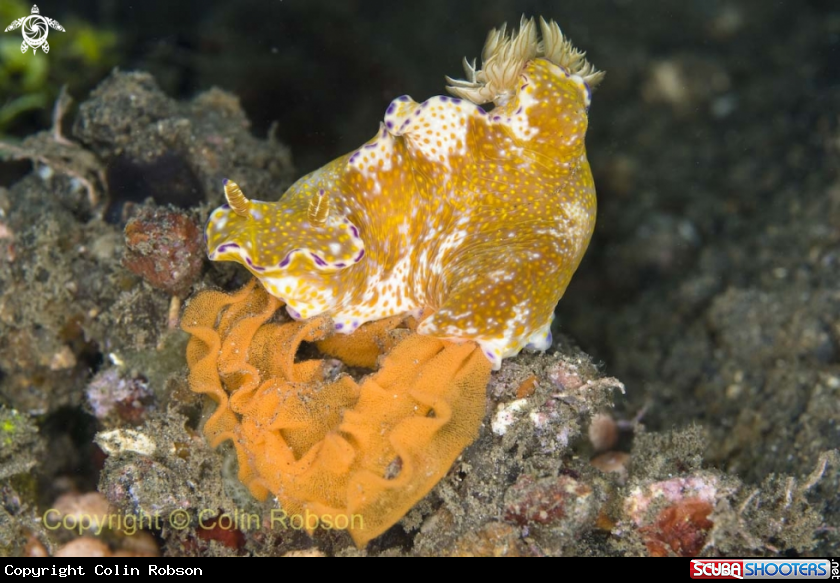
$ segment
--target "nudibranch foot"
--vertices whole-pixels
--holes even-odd
[[[543,352],[552,347],[553,339],[550,322],[538,330],[531,336],[525,339],[512,337],[517,325],[509,326],[503,335],[495,338],[475,336],[477,329],[473,328],[464,330],[452,325],[441,325],[440,318],[436,321],[430,318],[418,326],[418,333],[434,336],[452,342],[463,342],[469,340],[473,340],[481,347],[482,351],[491,363],[493,370],[499,370],[503,359],[516,355],[523,349],[530,351]]]
[[[553,340],[553,336],[551,330],[551,322],[550,322],[542,328],[537,330],[535,334],[529,338],[524,349],[542,352],[547,350],[552,346]]]
[[[467,253],[461,261],[460,278],[445,295],[440,309],[419,324],[417,332],[449,340],[459,338],[473,340],[479,344],[496,371],[500,368],[502,359],[514,356],[530,344],[539,351],[550,348],[549,333],[555,305],[565,287],[563,280],[558,284],[554,278],[534,277],[538,273],[546,274],[551,272],[553,262],[562,260],[562,256],[551,252],[550,244],[539,251],[518,248],[516,244],[505,245],[503,233],[498,233],[494,256],[475,252],[479,241],[465,247],[473,253]]]

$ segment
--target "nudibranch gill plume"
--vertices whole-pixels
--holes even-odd
[[[401,314],[424,315],[417,332],[445,339],[476,341],[497,370],[504,359],[527,347],[544,350],[550,346],[552,315],[589,243],[595,224],[597,198],[584,144],[592,89],[603,76],[575,49],[556,23],[523,18],[518,32],[507,33],[504,27],[491,31],[483,51],[481,69],[465,60],[467,80],[448,79],[450,96],[435,96],[419,104],[406,95],[390,103],[378,133],[365,145],[298,180],[276,203],[248,199],[234,182],[225,181],[227,204],[212,212],[205,231],[210,259],[239,261],[262,282],[269,293],[283,300],[291,317],[301,320],[325,313],[333,319],[336,331],[349,333],[365,322]],[[479,106],[493,102],[492,111]]]

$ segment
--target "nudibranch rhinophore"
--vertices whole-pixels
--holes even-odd
[[[489,33],[480,70],[465,60],[467,80],[448,80],[453,97],[435,96],[420,104],[405,95],[389,104],[377,135],[361,147],[299,180],[275,203],[247,199],[236,183],[225,181],[227,203],[211,214],[205,231],[210,259],[239,261],[262,282],[268,292],[284,301],[292,318],[301,319],[326,314],[332,317],[337,331],[349,333],[363,323],[395,315],[430,313],[419,325],[417,332],[445,339],[477,341],[495,368],[525,347],[544,350],[550,346],[552,315],[589,243],[596,218],[596,195],[584,144],[592,88],[603,77],[565,37],[556,23],[540,19],[541,41],[535,20],[523,18],[518,32],[507,34],[504,26]],[[480,105],[493,102],[493,110],[485,111]]]

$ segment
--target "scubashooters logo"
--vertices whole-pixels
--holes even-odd
[[[22,28],[23,42],[21,46],[21,52],[26,53],[28,48],[32,47],[34,55],[40,47],[46,55],[49,51],[49,45],[47,41],[49,27],[65,33],[65,30],[56,20],[46,17],[40,15],[38,5],[33,5],[30,15],[13,21],[4,31],[7,32]]]
[[[831,561],[824,559],[695,559],[691,561],[690,575],[692,579],[825,579],[833,578]]]

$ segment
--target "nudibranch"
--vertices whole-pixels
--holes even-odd
[[[596,218],[596,195],[584,144],[592,88],[603,78],[552,22],[540,19],[541,40],[535,20],[523,18],[518,32],[507,34],[504,27],[491,31],[483,51],[481,69],[465,60],[466,80],[447,79],[451,96],[435,96],[419,104],[406,95],[389,104],[378,133],[365,145],[300,179],[276,203],[249,200],[234,182],[225,181],[226,204],[211,213],[205,232],[210,259],[240,262],[262,282],[268,292],[284,301],[292,318],[303,319],[322,314],[332,317],[336,331],[350,333],[363,323],[399,314],[424,315],[417,332],[443,339],[477,341],[496,370],[504,359],[527,347],[545,351],[551,344],[552,315],[589,243]],[[488,112],[480,105],[493,102]]]

